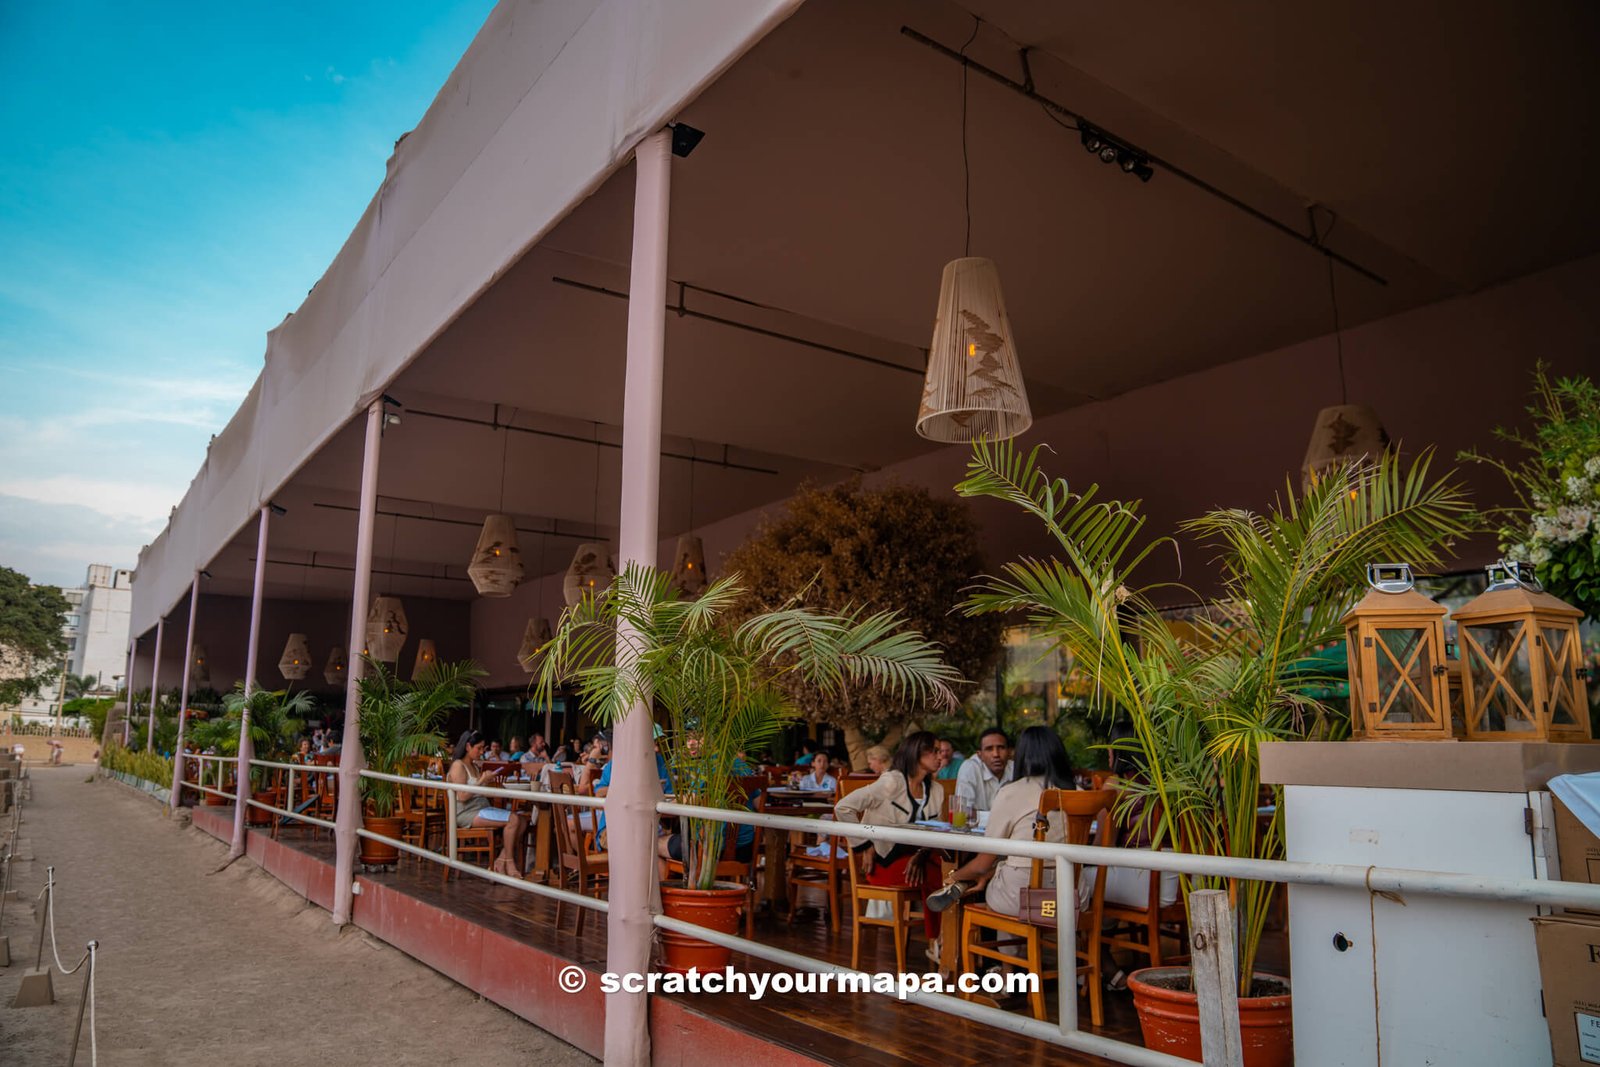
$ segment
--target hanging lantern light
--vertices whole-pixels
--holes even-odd
[[[1012,439],[1033,423],[995,264],[987,258],[967,257],[950,261],[943,270],[935,324],[916,427],[920,436],[940,442],[970,442],[984,436],[991,440]]]
[[[400,599],[392,596],[380,595],[374,599],[367,621],[366,632],[369,657],[377,661],[391,663],[396,663],[407,636],[407,619]]]
[[[1467,735],[1470,740],[1503,740],[1579,742],[1592,740],[1586,688],[1587,672],[1577,630],[1584,613],[1545,591],[1534,580],[1522,578],[1520,565],[1504,560],[1488,569],[1490,581],[1487,591],[1454,612],[1463,666],[1463,701]]]
[[[566,572],[563,582],[563,595],[567,606],[576,606],[585,594],[597,595],[606,589],[615,576],[615,568],[603,545],[584,543],[579,546]]]
[[[527,622],[517,656],[519,664],[525,672],[532,673],[537,671],[540,659],[545,648],[552,639],[552,630],[549,621],[543,618],[530,618]]]
[[[1351,463],[1376,461],[1391,443],[1373,408],[1356,404],[1342,404],[1323,408],[1317,415],[1311,439],[1302,465],[1303,481],[1308,484],[1334,467]]]
[[[288,638],[278,665],[279,673],[287,680],[302,680],[308,674],[312,664],[311,655],[307,636],[302,633],[293,633]]]
[[[430,639],[421,639],[418,644],[418,648],[411,675],[411,680],[416,681],[429,668],[437,662],[437,653],[435,642]]]
[[[1413,589],[1414,580],[1408,564],[1368,565],[1367,574],[1371,591],[1344,617],[1350,686],[1352,734],[1364,740],[1451,740],[1448,671],[1444,655],[1443,619],[1447,609]]]
[[[204,647],[197,643],[193,646],[193,658],[190,669],[190,682],[197,686],[206,686],[210,684],[209,664],[207,655]]]
[[[328,685],[340,685],[345,682],[348,672],[348,664],[345,649],[341,646],[334,646],[330,653],[323,670],[323,676]]]
[[[677,539],[675,562],[672,573],[674,582],[683,593],[690,597],[698,596],[706,587],[709,581],[706,575],[703,543],[700,537],[692,535],[683,535]]]
[[[466,569],[479,595],[487,597],[507,597],[524,578],[525,574],[512,518],[503,514],[493,514],[486,518],[471,562]]]

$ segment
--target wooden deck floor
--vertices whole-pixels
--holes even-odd
[[[1111,1061],[1074,1052],[877,994],[769,994],[755,1002],[740,994],[681,996],[697,1012],[827,1064],[881,1064],[920,1067],[930,1062],[981,1065],[997,1063],[1102,1065]],[[438,868],[406,860],[394,872],[367,872],[362,876],[497,933],[530,944],[567,961],[599,971],[606,969],[604,916],[591,914],[582,937],[576,935],[570,908],[561,929],[554,927],[555,904],[530,894],[469,877],[443,883]],[[845,965],[850,963],[849,917],[835,936],[821,912],[803,913],[794,924],[763,911],[756,923],[756,939],[773,946]],[[1139,1044],[1139,1031],[1128,993],[1107,993],[1104,1035]],[[894,972],[893,945],[875,930],[863,940],[862,970]],[[332,842],[289,833],[281,843],[331,864],[333,860]],[[746,971],[772,971],[773,965],[736,952],[733,966]],[[924,946],[919,929],[911,945],[919,964]],[[1046,997],[1054,1012],[1053,988]]]

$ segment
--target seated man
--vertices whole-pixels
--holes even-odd
[[[988,812],[993,806],[995,798],[1002,786],[1013,779],[1010,738],[1000,729],[992,728],[985,731],[980,739],[978,756],[962,762],[956,781],[955,796],[968,801],[973,815]]]
[[[830,772],[831,759],[826,752],[818,752],[813,756],[808,773],[799,779],[798,788],[802,790],[833,793],[837,791],[837,780]]]

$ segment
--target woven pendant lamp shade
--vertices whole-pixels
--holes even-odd
[[[311,670],[312,662],[308,639],[304,633],[293,633],[288,638],[278,665],[279,673],[287,680],[303,680]]]
[[[190,667],[190,683],[197,686],[207,686],[210,682],[209,663],[205,648],[198,643],[193,646],[193,660]]]
[[[615,575],[614,565],[608,555],[604,545],[585,543],[578,547],[563,579],[563,597],[569,607],[579,603],[585,593],[600,594],[608,587]]]
[[[486,518],[471,562],[466,569],[478,593],[486,597],[508,597],[525,576],[513,520],[508,515],[494,514]]]
[[[416,681],[426,670],[437,662],[437,653],[435,642],[430,639],[421,639],[418,644],[418,648],[411,675],[411,680]]]
[[[541,618],[530,618],[527,622],[517,656],[519,664],[524,671],[531,674],[538,670],[543,651],[552,638],[552,629],[548,620]]]
[[[367,621],[366,632],[369,657],[380,662],[395,663],[405,642],[408,628],[404,608],[399,598],[388,596],[379,596],[374,599]]]
[[[995,264],[987,258],[969,257],[950,261],[943,270],[935,325],[916,428],[921,437],[943,442],[971,442],[983,436],[991,440],[1012,439],[1033,423]]]
[[[1376,460],[1391,442],[1374,409],[1364,405],[1342,404],[1323,408],[1317,415],[1311,439],[1302,466],[1303,480],[1307,483],[1336,466],[1347,463]]]
[[[323,670],[323,676],[327,685],[342,685],[347,677],[348,663],[345,649],[341,646],[334,646],[330,653]]]
[[[682,535],[677,540],[672,576],[675,584],[687,596],[694,597],[703,592],[709,582],[706,573],[703,543],[700,537],[692,535]]]

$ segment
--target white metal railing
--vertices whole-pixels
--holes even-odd
[[[1058,916],[1077,915],[1074,864],[1098,867],[1120,866],[1193,875],[1357,889],[1375,893],[1413,893],[1600,910],[1600,885],[1467,874],[1275,860],[1253,860],[1159,851],[1027,841],[964,834],[957,843],[945,832],[700,807],[664,801],[655,806],[660,814],[878,842],[900,843],[945,851],[1021,856],[1054,862]],[[1058,941],[1058,990],[1059,1022],[1057,1026],[944,994],[914,991],[905,997],[942,1012],[1002,1028],[1054,1044],[1140,1067],[1179,1067],[1190,1061],[1078,1029],[1076,971],[1076,938],[1067,936],[1065,917]],[[657,914],[654,925],[780,965],[811,972],[851,972],[849,968]]]
[[[294,764],[252,759],[247,765],[248,771],[260,767],[287,771],[285,807],[280,808],[255,799],[253,790],[248,791],[245,803],[249,807],[270,812],[279,817],[307,823],[331,831],[336,828],[333,822],[295,810],[295,788],[299,774],[337,774],[340,768],[336,765]]]
[[[186,787],[201,793],[213,795],[229,800],[235,799],[235,795],[221,788],[226,779],[224,766],[238,763],[237,757],[196,753],[176,753],[175,758],[178,771],[176,777],[179,784],[178,795],[171,798],[172,805],[176,807],[181,797],[182,789]],[[195,761],[197,769],[196,780],[192,783],[188,782],[183,772],[185,761]],[[214,764],[216,768],[215,777],[216,787],[205,785],[207,766]]]
[[[460,861],[457,857],[457,794],[478,795],[516,801],[532,801],[537,804],[558,805],[603,810],[606,802],[601,798],[549,792],[535,792],[531,787],[526,790],[460,784],[441,780],[387,774],[363,769],[360,777],[391,782],[406,787],[440,790],[445,794],[444,822],[446,835],[446,852],[442,854],[359,827],[357,832],[360,837],[381,842],[423,859],[512,888],[603,913],[608,910],[608,902],[564,889],[505,875]],[[552,811],[543,814],[553,818]]]

